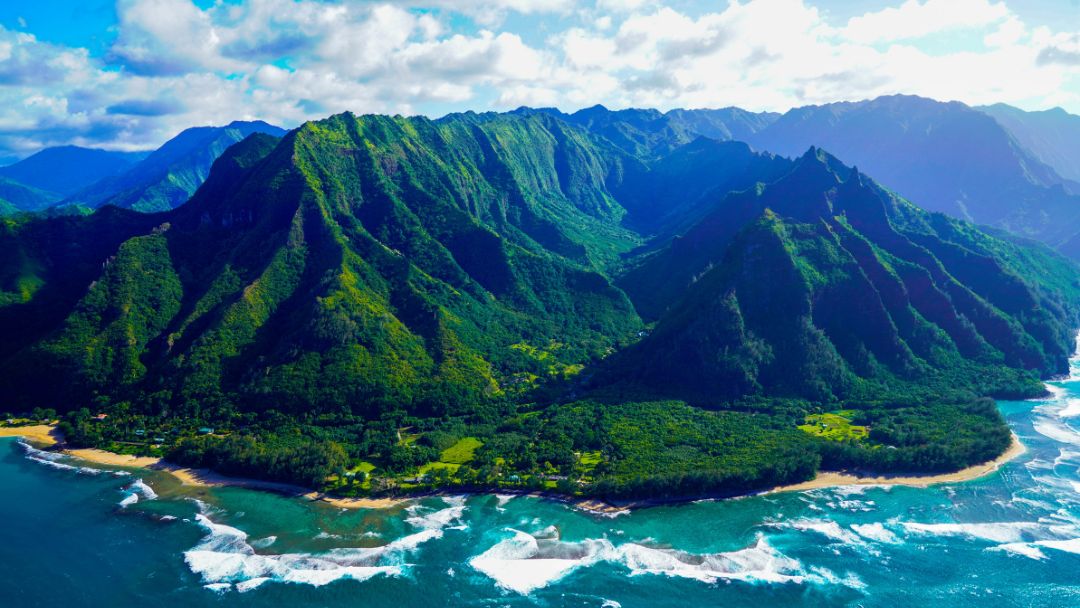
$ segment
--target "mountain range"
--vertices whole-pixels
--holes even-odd
[[[165,437],[174,459],[253,475],[276,453],[307,451],[312,457],[274,474],[280,479],[313,483],[353,461],[374,462],[383,489],[430,484],[517,487],[571,479],[561,491],[619,496],[733,491],[810,477],[821,463],[889,470],[948,470],[987,460],[1008,446],[1009,431],[985,396],[1032,397],[1045,391],[1039,379],[1066,372],[1080,309],[1080,277],[1073,262],[1041,245],[924,210],[894,184],[879,185],[869,166],[810,144],[791,159],[750,147],[781,132],[814,134],[824,114],[836,117],[826,134],[854,155],[884,154],[853,135],[902,98],[869,109],[837,108],[776,117],[733,110],[671,112],[586,110],[569,115],[553,110],[453,114],[438,120],[345,113],[306,124],[281,136],[256,131],[222,152],[185,205],[128,188],[116,204],[84,217],[12,217],[0,224],[0,399],[15,408],[54,407],[68,411],[66,430],[74,442],[102,447],[134,443],[134,428]],[[986,114],[945,104],[910,117],[912,150],[941,144],[933,133],[946,129],[975,141],[1000,126]],[[861,439],[837,443],[801,429],[808,416],[830,411],[872,431]],[[437,467],[440,449],[467,438],[481,445],[472,461]],[[1023,160],[1042,181],[1058,179],[1006,137],[1000,169]],[[633,430],[645,424],[675,429],[661,442]],[[713,135],[738,133],[753,142],[721,141],[698,133],[708,126]],[[91,420],[89,407],[111,414],[106,424]],[[225,431],[224,435],[196,436],[201,425]]]
[[[94,209],[107,204],[147,212],[167,210],[186,202],[206,178],[212,164],[228,147],[253,133],[265,133],[281,137],[285,130],[260,121],[251,122],[237,121],[223,127],[197,127],[185,130],[153,152],[118,152],[69,146],[48,148],[9,166],[0,167],[0,214],[42,211],[52,207]]]
[[[598,105],[568,114],[553,108],[520,108],[516,114],[545,113],[587,130],[637,158],[656,159],[702,136],[712,140],[745,142],[758,150],[793,158],[810,146],[820,146],[863,168],[886,186],[928,209],[1039,240],[1071,256],[1080,256],[1078,217],[1080,154],[1071,143],[1080,132],[1080,119],[1059,109],[1029,113],[1003,104],[975,108],[911,96],[898,95],[860,102],[800,107],[785,113],[751,112],[737,108],[658,111],[635,109],[612,111]],[[229,145],[256,131],[281,136],[285,131],[264,123],[235,122],[225,127],[188,129],[133,168],[130,164],[139,156],[69,147],[49,149],[15,165],[1,168],[0,210],[38,211],[57,205],[79,209],[111,204],[143,211],[162,211],[184,203],[207,176],[211,162]]]
[[[995,104],[990,106],[978,107],[977,109],[991,116],[1008,131],[1025,150],[1042,162],[1050,166],[1062,177],[1073,182],[1080,182],[1080,150],[1076,144],[1080,135],[1080,117],[1069,113],[1060,108],[1040,111],[1026,111],[1004,104]],[[1073,185],[1069,188],[1075,193],[1077,187]]]

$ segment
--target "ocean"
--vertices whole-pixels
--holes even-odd
[[[1080,363],[1074,360],[1074,379],[1051,383],[1053,399],[998,404],[1028,452],[983,479],[928,488],[853,486],[648,508],[612,517],[581,511],[568,504],[531,497],[490,495],[427,498],[387,510],[349,510],[242,488],[183,488],[167,474],[134,470],[116,474],[35,450],[15,439],[0,439],[0,606],[351,606],[408,608],[434,606],[590,606],[596,608],[686,606],[764,607],[777,606],[1080,606]]]

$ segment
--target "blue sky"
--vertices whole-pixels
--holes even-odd
[[[1080,114],[1080,1],[1071,0],[513,0],[8,0],[0,4],[0,158],[22,157],[43,147],[68,143],[120,149],[152,148],[187,126],[226,123],[236,119],[262,119],[288,127],[340,111],[439,115],[456,110],[505,110],[521,105],[555,105],[568,110],[599,103],[614,107],[720,107],[734,104],[753,110],[785,110],[794,106],[906,93],[976,104],[1004,102],[1031,110],[1058,106]]]

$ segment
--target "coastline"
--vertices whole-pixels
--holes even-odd
[[[608,517],[618,516],[639,508],[690,503],[700,500],[723,500],[787,492],[795,492],[846,486],[904,486],[922,488],[943,484],[970,481],[984,477],[998,470],[1001,466],[1025,453],[1026,448],[1016,434],[1011,433],[1012,441],[1008,449],[995,459],[950,473],[918,475],[864,475],[843,471],[819,471],[814,479],[803,482],[773,487],[768,489],[740,494],[623,501],[608,501],[592,498],[570,502],[577,508]]]
[[[921,475],[891,475],[869,476],[839,471],[820,471],[814,479],[804,482],[775,487],[765,491],[764,494],[799,491],[851,485],[897,485],[923,488],[935,485],[971,481],[988,475],[998,470],[1001,466],[1026,452],[1026,448],[1015,433],[1011,433],[1012,442],[1005,452],[993,460],[950,473]]]
[[[520,494],[563,501],[581,510],[609,517],[629,513],[632,509],[683,503],[712,498],[726,499],[757,495],[810,490],[841,486],[862,485],[926,487],[940,484],[970,481],[993,473],[1006,463],[1022,455],[1027,450],[1014,432],[1010,446],[1003,454],[993,460],[950,473],[921,475],[865,475],[843,471],[819,471],[815,479],[743,494],[712,497],[708,496],[630,501],[606,501],[594,498],[577,499],[544,493],[526,492]],[[160,458],[124,455],[91,448],[62,450],[67,455],[100,465],[161,471],[173,476],[185,487],[238,487],[298,497],[343,509],[387,509],[409,502],[417,497],[399,497],[355,498],[337,497],[292,484],[224,475],[207,469],[193,469],[169,463]],[[56,447],[62,439],[54,425],[36,425],[21,427],[0,427],[0,437],[22,437],[39,445]]]
[[[322,502],[332,506],[349,509],[384,508],[392,507],[408,500],[397,498],[349,498],[335,497],[293,484],[225,475],[208,469],[195,469],[176,465],[155,457],[141,457],[117,454],[98,449],[88,448],[63,450],[68,455],[97,464],[133,468],[140,468],[168,473],[178,480],[182,485],[192,487],[235,487],[272,492]]]
[[[22,437],[31,442],[41,446],[50,447],[59,443],[62,439],[55,425],[48,425],[41,424],[36,425],[13,427],[0,427],[0,437]]]

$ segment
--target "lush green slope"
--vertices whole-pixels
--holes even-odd
[[[7,178],[0,177],[0,216],[13,214],[20,211],[31,212],[42,210],[60,199],[58,194],[41,190]]]
[[[725,493],[809,478],[821,463],[921,470],[955,468],[997,455],[1009,440],[1003,420],[976,398],[989,394],[1033,395],[1042,389],[1038,377],[1065,371],[1080,295],[1074,264],[1040,247],[1000,240],[967,224],[923,212],[816,148],[796,162],[754,152],[743,144],[685,137],[634,113],[624,124],[602,112],[588,129],[546,111],[455,115],[438,120],[345,114],[305,125],[280,139],[258,133],[227,149],[188,204],[157,215],[107,207],[88,217],[9,218],[0,236],[0,400],[11,410],[53,407],[68,411],[65,429],[77,444],[170,453],[184,463],[313,484],[321,480],[339,492],[409,491],[438,485],[552,489],[617,497]],[[872,430],[841,441],[801,429],[823,411]],[[94,410],[110,413],[106,423],[92,420]]]
[[[976,394],[1026,395],[1042,391],[1036,376],[1065,373],[1078,289],[1072,264],[1047,252],[1036,253],[988,236],[954,220],[920,211],[855,171],[845,170],[823,152],[811,149],[784,178],[768,186],[732,196],[684,237],[647,259],[629,274],[630,293],[650,311],[666,310],[653,333],[623,355],[621,379],[636,378],[646,387],[701,402],[733,400],[749,395],[804,398],[812,401],[922,399],[965,391]]]
[[[428,414],[457,413],[500,399],[537,365],[510,347],[522,343],[543,347],[561,341],[560,355],[568,364],[589,361],[634,333],[639,322],[628,300],[592,267],[618,252],[629,237],[613,224],[619,209],[602,185],[609,168],[588,141],[548,118],[519,119],[465,116],[443,121],[343,115],[293,131],[280,145],[265,136],[249,138],[218,163],[215,173],[188,205],[156,220],[154,229],[126,241],[56,332],[19,350],[4,383],[22,398],[34,394],[36,403],[85,402],[95,394],[130,400],[162,399],[189,412],[242,405],[298,412],[317,410],[373,416],[390,409]],[[59,386],[42,380],[60,370],[74,381]]]
[[[144,212],[166,211],[184,203],[206,179],[213,163],[228,147],[254,133],[262,133],[279,136],[285,131],[268,123],[238,121],[223,127],[199,127],[186,130],[126,170],[103,173],[93,182],[73,193],[63,201],[63,205],[78,205],[95,208],[108,204]]]

